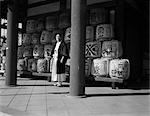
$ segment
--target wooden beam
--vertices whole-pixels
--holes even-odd
[[[47,0],[45,1],[37,2],[32,4],[28,4],[28,8],[38,7],[39,6],[48,4],[53,3],[60,1],[61,0]]]

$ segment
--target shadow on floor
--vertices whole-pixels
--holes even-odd
[[[147,83],[134,83],[136,82],[132,83],[128,83],[128,81],[126,84],[118,83],[116,83],[116,87],[118,87],[120,89],[126,89],[139,90],[146,89],[150,89],[150,85],[147,81]],[[93,81],[87,81],[86,83],[86,87],[112,87],[111,84],[111,82],[107,82]]]
[[[146,89],[150,89],[150,86],[148,85],[146,85],[142,84],[144,85],[136,84],[127,84],[126,86],[122,85],[124,84],[116,83],[116,87],[118,87],[120,89],[126,89],[139,90]],[[90,81],[92,82],[86,82],[85,87],[110,87],[111,89],[112,86],[110,82],[100,82],[92,81],[94,82]],[[53,85],[51,82],[47,84],[23,84],[21,85],[17,84],[17,86],[53,86]],[[62,87],[69,87],[69,82],[64,82],[66,83],[61,86]],[[40,78],[38,79],[34,79],[36,80],[40,80]],[[32,80],[34,80],[33,78]]]
[[[17,86],[54,86],[51,84],[36,84],[38,85],[32,84],[21,84],[23,85],[17,84]]]
[[[66,91],[67,92],[62,92],[58,91],[58,93],[56,90],[55,92],[51,92],[43,93],[32,93],[32,95],[42,95],[49,94],[53,94],[57,95],[57,94],[61,95],[65,94],[65,95],[70,93]],[[18,96],[21,95],[19,96],[26,95],[31,95],[31,93],[21,93],[15,94],[11,94],[7,93],[9,94],[0,95],[1,96],[12,96],[16,95]]]
[[[100,96],[98,97],[103,96],[127,96],[140,95],[150,95],[150,92],[140,93],[141,92],[137,93],[114,93],[108,94],[110,93],[106,94],[101,93],[103,94],[86,94],[86,97],[96,97]]]

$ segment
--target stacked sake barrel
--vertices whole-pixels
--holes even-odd
[[[108,22],[107,19],[108,21],[108,11],[102,8],[97,8],[99,9],[94,9],[90,10],[90,16],[88,18],[90,19],[86,22],[90,22],[89,23],[86,27],[86,41],[85,58],[86,56],[85,63],[85,74],[87,78],[91,73],[91,64],[93,59],[95,58],[99,58],[101,57],[102,47],[102,42],[98,40],[101,36],[110,36],[108,35],[110,31],[108,31],[110,30],[106,28],[109,27],[112,29],[112,27],[108,25],[107,26],[106,25],[107,24],[103,25],[98,25],[101,24]],[[69,47],[67,48],[70,48],[71,36],[71,27],[68,27],[65,32],[65,36],[64,39],[66,43],[67,43]],[[104,31],[107,33],[101,33],[101,35],[98,33],[96,36],[95,32],[96,34],[96,27],[97,29],[97,33],[98,31],[99,32],[101,28],[99,27],[104,27],[102,26],[106,26]],[[68,62],[70,61],[66,62],[69,64]],[[106,38],[108,37],[104,37]]]
[[[50,72],[50,67],[51,51],[54,44],[56,42],[55,37],[56,33],[66,33],[62,31],[66,29],[71,26],[69,13],[61,13],[63,14],[55,15],[51,15],[37,19],[31,19],[27,20],[26,25],[26,33],[24,33],[22,38],[22,42],[21,44],[19,40],[18,51],[18,60],[17,69],[22,71],[26,71],[42,73]]]
[[[46,30],[43,29],[45,29],[44,24],[44,19],[40,18],[41,19],[33,20],[28,20],[26,24],[26,33],[23,34],[22,45],[20,46],[18,46],[18,57],[17,70],[25,71],[38,72],[47,72],[47,61],[50,56],[46,55],[49,48],[46,47],[51,43],[51,40],[52,32],[50,32]],[[48,58],[47,59],[47,60],[44,59]],[[45,49],[45,53],[44,51]]]
[[[22,39],[23,40],[19,43],[18,48],[18,53],[17,66],[17,70],[22,71],[27,71],[27,67],[28,61],[27,63],[28,58],[32,57],[32,51],[31,38],[32,34],[30,33],[25,33],[24,32]],[[27,24],[29,25],[31,23],[32,26],[33,20],[30,22],[28,20]],[[28,31],[32,29],[33,28],[30,29],[28,26],[28,30],[27,28],[28,32],[30,32]],[[19,42],[19,39],[18,40]]]
[[[3,40],[1,43],[0,52],[0,73],[3,74],[5,73],[6,65],[6,44]]]
[[[130,70],[130,64],[128,59],[123,59],[122,56],[123,54],[122,43],[115,38],[115,36],[113,24],[109,18],[110,16],[109,17],[110,14],[108,10],[104,8],[97,8],[95,9],[91,9],[90,11],[89,24],[91,25],[89,26],[94,28],[94,34],[93,39],[88,39],[86,45],[85,55],[86,57],[91,59],[92,63],[91,62],[91,67],[90,71],[92,75],[99,75],[100,78],[106,77],[111,78],[118,78],[127,79],[129,78]],[[92,31],[90,32],[91,34],[87,34],[89,33],[88,30],[86,35],[92,35]]]
[[[0,73],[4,73],[6,68],[6,56],[2,56],[2,53],[0,56]]]
[[[92,68],[91,68],[93,64],[93,60],[99,58],[97,59],[101,58],[102,50],[102,43],[99,38],[100,38],[100,34],[99,30],[100,32],[99,26],[103,26],[107,21],[108,23],[108,11],[106,9],[102,8],[94,8],[96,9],[91,9],[90,12],[88,19],[88,25],[86,27],[86,39],[85,56],[87,61],[88,61],[90,62],[86,62],[85,66],[86,71],[84,72],[88,72],[88,75],[86,76],[89,76],[94,73]],[[98,34],[96,33],[99,32]]]
[[[91,42],[91,45],[94,38],[94,27],[90,26],[87,26],[86,29],[86,42]],[[69,50],[69,54],[70,52],[71,38],[71,27],[67,27],[69,28],[66,28],[64,39],[66,43]],[[85,61],[85,75],[88,77],[90,74],[91,59],[89,58],[88,57]],[[99,48],[99,43],[93,43],[94,49],[96,48],[96,49],[95,53],[92,55],[95,56],[100,54],[96,52],[97,51],[99,51],[100,47]],[[70,66],[70,59],[68,59],[66,65]],[[92,53],[87,53],[89,55]],[[92,47],[90,44],[89,47]]]

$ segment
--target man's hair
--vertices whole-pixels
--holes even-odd
[[[55,38],[57,34],[59,34],[61,38],[62,42],[64,40],[64,36],[63,32],[59,32],[55,33]]]

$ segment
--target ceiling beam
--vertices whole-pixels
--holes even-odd
[[[46,1],[35,2],[37,3],[28,4],[28,8],[38,7],[39,6],[48,4],[60,1],[61,0],[44,0]]]

